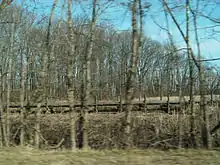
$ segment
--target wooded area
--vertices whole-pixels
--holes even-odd
[[[72,0],[53,0],[53,5],[48,7],[50,12],[39,16],[38,12],[34,11],[30,6],[40,2],[21,0],[20,4],[14,0],[0,0],[0,7],[0,131],[0,146],[10,146],[17,144],[22,146],[31,144],[38,148],[42,147],[45,142],[57,143],[59,148],[66,138],[59,142],[43,138],[42,134],[50,134],[43,131],[47,118],[42,117],[42,112],[49,112],[54,113],[53,108],[60,108],[59,112],[68,112],[68,118],[63,118],[61,113],[56,118],[57,122],[68,122],[68,126],[64,125],[67,130],[70,141],[67,148],[89,148],[102,141],[103,137],[94,135],[96,123],[99,119],[106,132],[111,128],[116,131],[108,139],[119,137],[124,140],[110,143],[101,147],[120,147],[125,148],[141,147],[145,148],[152,147],[149,143],[151,136],[156,139],[156,144],[163,143],[169,138],[178,136],[171,145],[165,144],[166,148],[172,147],[176,148],[189,147],[195,148],[199,147],[206,148],[219,147],[220,136],[218,130],[220,126],[220,114],[219,107],[220,83],[219,68],[211,63],[212,59],[206,59],[207,55],[202,53],[201,38],[198,23],[201,18],[206,19],[210,22],[213,32],[212,37],[218,36],[219,31],[215,31],[214,27],[219,27],[219,19],[204,11],[211,5],[209,1],[191,0],[186,0],[178,3],[173,0],[157,0],[157,4],[161,6],[160,11],[165,18],[164,23],[155,22],[168,36],[167,41],[163,43],[152,39],[145,30],[147,23],[146,15],[150,15],[150,11],[156,1],[138,0],[121,1],[97,0],[80,1]],[[130,14],[125,17],[130,17],[131,23],[131,30],[121,31],[108,21],[102,21],[101,17],[106,14],[105,10],[119,7]],[[124,117],[111,116],[108,122],[109,128],[101,114],[92,118],[90,112],[116,112]],[[177,29],[184,43],[181,47],[176,44],[172,32],[173,26]],[[84,13],[89,13],[86,17],[74,14],[78,8],[83,8]],[[151,120],[159,119],[164,118],[162,122],[154,124],[155,132],[151,126]],[[136,114],[135,110],[141,111],[145,122],[139,121],[140,114]],[[166,114],[155,115],[162,111],[168,112],[173,111],[169,118]],[[17,110],[19,116],[15,121],[12,108]],[[147,110],[159,110],[154,114],[146,113]],[[167,127],[165,132],[161,131],[164,121]],[[183,23],[179,21],[179,14],[184,15]],[[220,5],[218,1],[213,2],[216,6]],[[156,102],[150,101],[150,97],[154,98]],[[33,136],[33,143],[28,140]],[[175,123],[175,129],[170,127]],[[138,143],[138,137],[143,140]],[[55,13],[59,8],[59,14]],[[31,132],[28,128],[33,128]],[[62,130],[57,128],[57,132]],[[139,135],[134,136],[139,131]],[[175,101],[171,100],[175,97]]]

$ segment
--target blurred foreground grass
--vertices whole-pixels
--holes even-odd
[[[95,150],[88,151],[84,151],[80,150],[72,152],[70,151],[41,151],[29,148],[5,148],[0,150],[0,165],[179,165],[177,164],[186,165],[220,165],[220,151],[190,150],[172,150],[168,151],[148,150],[132,150],[128,151],[118,150],[113,150],[93,151]]]

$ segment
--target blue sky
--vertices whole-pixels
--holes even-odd
[[[216,58],[220,57],[220,25],[213,28],[206,28],[214,25],[213,22],[207,20],[207,19],[200,17],[198,20],[199,33],[201,48],[202,55],[206,58]],[[119,30],[131,30],[131,17],[129,12],[126,7],[119,4],[122,2],[128,2],[125,0],[115,0],[116,3],[112,4],[112,3],[105,4],[104,1],[98,0],[101,2],[100,6],[101,10],[105,9],[99,17],[100,21],[104,21],[114,25],[115,28]],[[151,38],[160,42],[165,42],[168,40],[167,33],[155,24],[154,22],[156,22],[162,26],[166,27],[164,15],[162,11],[162,7],[158,0],[148,0],[152,5],[150,9],[146,14],[144,21],[145,22],[144,29],[146,35],[151,37]],[[29,9],[35,11],[36,14],[40,15],[44,14],[47,15],[50,11],[53,1],[54,0],[35,0],[35,4],[30,2],[32,0],[28,0],[26,3]],[[215,0],[206,0],[206,1],[201,3],[200,8],[201,8],[204,13],[208,13],[217,18],[220,18],[220,4],[216,5]],[[87,1],[77,5],[73,5],[73,15],[91,16],[91,1]],[[173,36],[175,43],[180,47],[185,47],[185,44],[179,32],[174,24],[171,19],[169,21],[171,32]],[[183,11],[176,11],[175,14],[179,22],[182,23],[183,30],[185,31],[184,25],[185,15]],[[61,16],[61,7],[64,1],[65,0],[58,0],[58,6],[56,10],[56,16],[59,17]],[[192,24],[190,25],[192,30],[191,35],[191,43],[196,53],[196,44],[194,39],[193,26]],[[184,0],[172,0],[179,5],[184,4]],[[220,66],[220,61],[213,61],[212,64]],[[197,0],[191,0],[192,8]],[[209,1],[209,4],[203,4],[208,1]],[[202,8],[206,5],[206,9],[202,9]],[[214,31],[219,31],[219,33],[214,33]],[[23,0],[17,0],[18,3]],[[108,6],[106,9],[106,4]]]

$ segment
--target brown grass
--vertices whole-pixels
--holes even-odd
[[[148,148],[161,148],[159,149],[177,148],[179,139],[179,127],[181,124],[183,132],[182,136],[183,142],[183,147],[190,148],[191,144],[189,132],[190,128],[189,115],[183,115],[179,116],[174,114],[172,115],[161,113],[150,113],[134,112],[132,115],[132,133],[134,145],[135,148],[145,149]],[[124,115],[123,113],[111,114],[89,114],[89,142],[90,146],[94,149],[115,149],[123,148],[124,144],[122,133],[122,123]],[[49,146],[54,146],[64,139],[64,141],[61,148],[70,148],[71,144],[70,139],[70,120],[68,114],[42,114],[41,119],[41,133],[43,137],[47,140]],[[27,119],[26,124],[27,141],[29,144],[33,144],[34,127],[35,119],[34,115],[30,115]],[[19,131],[17,131],[20,125],[19,114],[17,114],[11,117],[13,141],[19,144]],[[196,118],[196,124],[197,142],[201,144],[200,135],[200,125],[199,118]],[[213,143],[214,147],[219,147],[219,139],[220,137],[217,133],[213,138]],[[218,121],[217,115],[212,115],[211,124],[212,129]],[[42,148],[48,147],[42,139],[41,144]],[[15,137],[15,132],[17,134]]]
[[[0,150],[0,165],[62,165],[178,165],[215,165],[220,165],[220,153],[217,151],[193,150],[171,150],[164,152],[156,150],[132,150],[128,151],[120,150],[111,150],[93,151],[95,150],[84,151],[80,150],[72,152],[67,150],[61,151],[43,151],[35,150],[31,148],[5,148]]]

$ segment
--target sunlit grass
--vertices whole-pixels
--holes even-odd
[[[175,164],[191,165],[195,164],[202,165],[220,165],[220,152],[216,151],[194,150],[172,150],[168,151],[150,150],[131,150],[127,151],[121,150],[104,150],[100,151],[92,150],[87,151],[79,150],[73,152],[65,150],[65,151],[41,151],[30,148],[5,148],[0,150],[0,164],[3,165],[86,165],[84,164],[93,165],[170,165]]]

